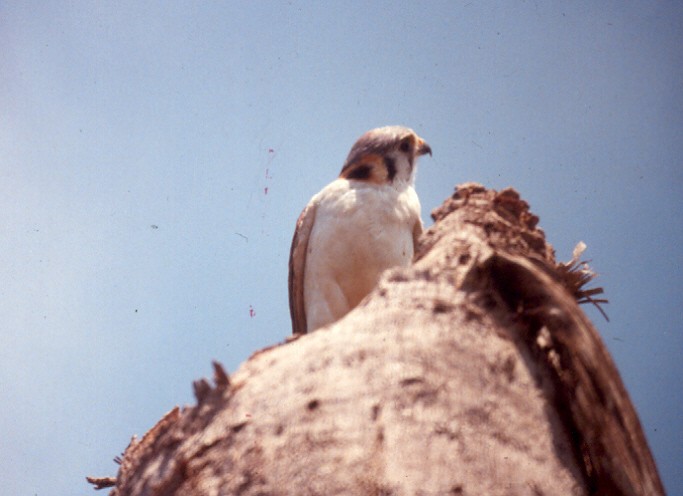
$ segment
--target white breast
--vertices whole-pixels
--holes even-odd
[[[311,200],[318,203],[315,222],[309,240],[304,279],[304,298],[309,332],[323,325],[337,320],[360,302],[375,286],[382,272],[390,267],[410,265],[414,252],[413,234],[417,224],[421,225],[419,200],[413,186],[407,185],[400,190],[393,186],[338,179],[326,187]]]

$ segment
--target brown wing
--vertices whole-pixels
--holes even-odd
[[[289,291],[289,300],[293,334],[302,333],[307,333],[307,328],[304,300],[304,277],[308,245],[309,239],[314,222],[317,207],[317,203],[314,201],[307,205],[298,218],[290,252],[288,285]]]

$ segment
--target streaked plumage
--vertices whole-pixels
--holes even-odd
[[[419,200],[413,186],[414,182],[417,157],[431,152],[430,147],[410,129],[398,125],[370,130],[359,138],[352,148],[338,178],[314,195],[298,219],[290,253],[289,272],[289,294],[293,333],[309,332],[339,319],[358,304],[374,287],[383,271],[391,267],[409,265],[414,255],[416,241],[422,231]]]

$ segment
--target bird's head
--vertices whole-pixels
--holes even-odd
[[[353,146],[340,173],[340,177],[350,180],[357,180],[380,184],[412,184],[414,180],[417,158],[422,155],[432,153],[431,147],[411,129],[399,126],[389,126],[371,130],[362,135]]]

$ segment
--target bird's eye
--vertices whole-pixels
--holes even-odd
[[[402,152],[407,152],[411,151],[412,145],[412,143],[410,139],[405,139],[400,143],[399,148]]]

